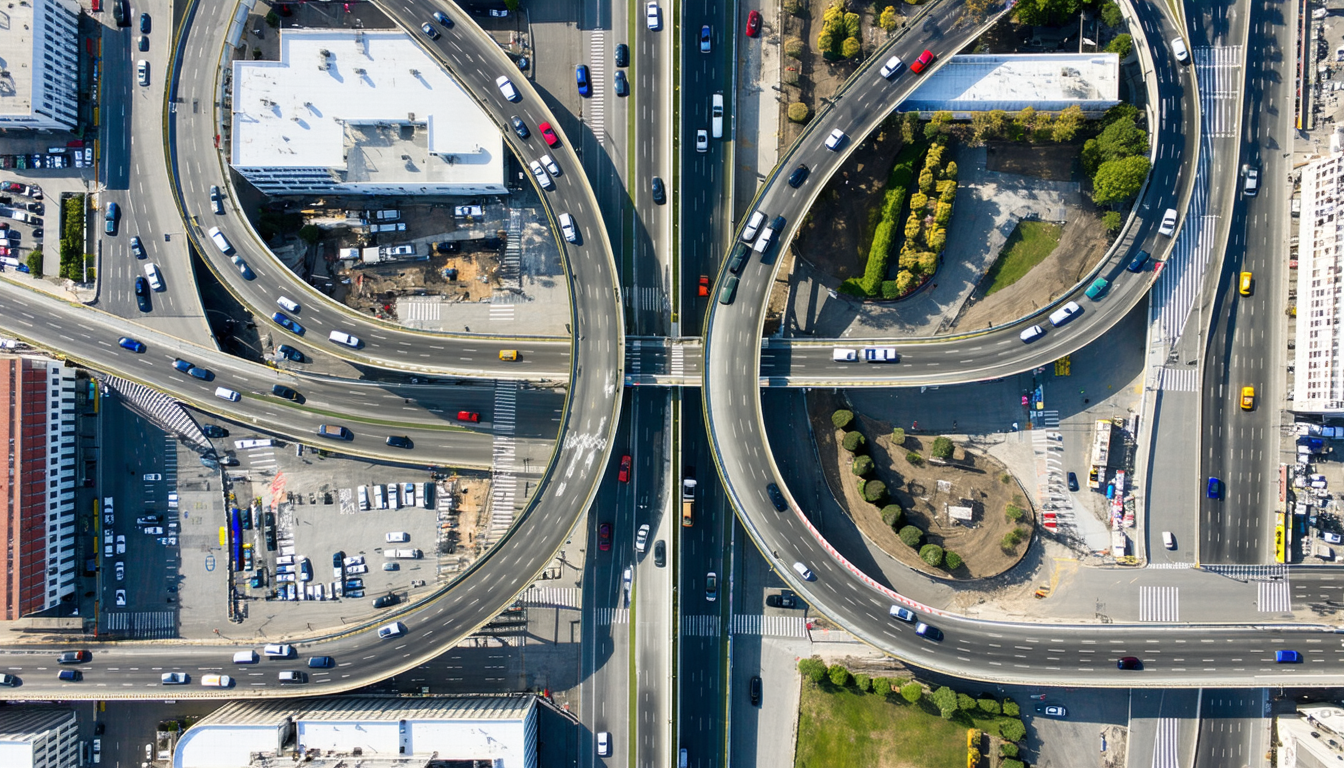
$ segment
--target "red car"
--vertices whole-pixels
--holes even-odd
[[[599,526],[598,532],[599,538],[599,551],[609,551],[611,547],[611,536],[612,528],[610,523],[603,522]]]
[[[750,10],[748,16],[745,31],[746,37],[754,37],[758,36],[760,30],[762,18],[758,10]]]
[[[702,275],[699,277],[698,294],[699,297],[707,297],[709,294],[709,279],[707,275]]]
[[[542,122],[537,126],[547,144],[552,147],[558,146],[559,140],[550,123],[548,122]]]
[[[922,72],[935,59],[934,55],[931,51],[925,50],[910,66],[910,71],[917,74]]]
[[[457,420],[465,422],[470,422],[475,423],[480,421],[480,413],[463,410],[457,413]]]
[[[618,474],[618,480],[623,483],[628,483],[630,479],[630,474],[632,462],[632,459],[630,455],[626,455],[622,457]]]

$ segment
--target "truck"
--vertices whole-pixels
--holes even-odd
[[[712,95],[711,118],[711,131],[713,138],[717,139],[722,138],[723,134],[724,108],[724,101],[722,93],[716,93]]]
[[[365,219],[371,222],[390,222],[397,221],[401,216],[400,211],[395,209],[385,209],[387,210],[365,211]]]
[[[693,478],[687,477],[683,479],[682,490],[682,527],[692,527],[694,523],[694,511],[695,489],[698,482]]]
[[[371,233],[377,233],[401,231],[406,231],[406,226],[404,222],[396,223],[384,223],[371,225],[370,230]]]
[[[410,559],[419,559],[423,556],[420,549],[385,549],[384,554],[385,558]]]

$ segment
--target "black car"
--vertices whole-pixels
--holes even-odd
[[[810,172],[809,166],[801,163],[791,174],[788,179],[788,183],[790,187],[797,188],[806,180]]]
[[[344,551],[336,551],[332,557],[332,562],[333,568],[338,568],[342,567],[345,555]]]
[[[762,679],[758,676],[754,676],[749,680],[748,690],[750,703],[754,706],[760,706],[762,695]]]
[[[616,45],[615,54],[615,63],[617,67],[626,67],[629,63],[629,50],[627,45],[623,43]]]
[[[303,399],[301,395],[291,388],[277,384],[272,386],[271,391],[273,395],[296,402],[302,402]]]
[[[202,431],[205,436],[211,438],[221,438],[228,437],[229,433],[227,429],[214,425],[202,425]]]
[[[142,52],[148,51],[149,47],[149,38],[144,35],[140,35],[138,42],[138,50]]]
[[[457,253],[461,251],[461,244],[456,241],[444,241],[436,244],[435,248],[438,253],[446,254],[451,253]]]
[[[301,352],[291,346],[282,344],[276,348],[276,352],[285,359],[295,362],[304,362],[305,358]]]
[[[27,211],[40,215],[44,215],[44,203],[40,202],[31,202],[24,204]]]
[[[1142,670],[1142,662],[1138,657],[1128,656],[1117,659],[1117,668],[1120,670],[1128,670],[1133,671]]]
[[[788,509],[787,501],[778,487],[775,483],[769,483],[766,487],[767,493],[773,505],[778,511],[782,512]]]
[[[619,97],[624,97],[628,95],[629,91],[628,81],[626,77],[625,72],[621,70],[616,70],[613,81],[615,94]]]
[[[666,563],[666,546],[664,540],[659,540],[655,542],[654,551],[654,562],[657,567],[665,567]]]
[[[789,593],[784,593],[777,595],[769,595],[766,599],[766,606],[790,609],[797,608],[798,604],[797,596]]]
[[[139,21],[139,26],[141,34],[149,34],[151,31],[151,19],[149,13],[141,13]]]
[[[273,512],[265,512],[263,518],[265,526],[269,529],[274,529],[275,523],[275,516]]]
[[[142,276],[135,277],[134,290],[137,303],[140,311],[144,312],[148,312],[152,310],[149,287],[146,278]]]
[[[389,607],[398,604],[400,601],[397,595],[392,594],[388,594],[375,599],[372,604],[374,608],[380,608]]]
[[[651,182],[652,198],[655,204],[661,205],[666,202],[664,182],[660,177],[654,176]]]
[[[1074,472],[1069,472],[1067,476],[1068,489],[1075,492],[1079,490],[1079,485],[1077,477]]]
[[[519,116],[511,116],[510,121],[517,135],[522,139],[528,139],[530,136],[530,131],[524,121]]]
[[[44,235],[44,230],[41,228],[36,228],[31,231],[33,238],[39,240],[43,239]]]
[[[413,442],[408,436],[390,436],[386,438],[386,443],[388,446],[406,449],[413,449]]]

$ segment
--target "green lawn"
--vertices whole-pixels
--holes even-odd
[[[913,706],[897,695],[860,694],[854,687],[839,689],[827,683],[816,685],[805,679],[802,683],[795,768],[966,768],[968,723],[943,720],[927,697]],[[975,719],[978,728],[992,727],[993,715]],[[969,713],[958,713],[957,720],[967,720]]]
[[[1062,229],[1061,225],[1045,222],[1020,220],[988,274],[989,286],[984,295],[988,296],[1013,284],[1024,276],[1051,253],[1058,244]]]

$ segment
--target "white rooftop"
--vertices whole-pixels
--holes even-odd
[[[26,117],[31,114],[35,84],[33,64],[35,15],[33,5],[21,2],[5,9],[0,27],[0,69],[9,74],[0,79],[0,116]]]
[[[445,71],[402,31],[323,30],[287,30],[281,33],[279,61],[234,61],[232,163],[240,168],[348,168],[353,181],[391,181],[500,183],[504,170],[503,141],[495,124]]]
[[[1041,111],[1056,111],[1077,103],[1086,111],[1106,109],[1118,102],[1119,84],[1119,56],[1105,52],[1080,54],[957,55],[925,81],[901,107],[905,110],[985,111],[995,109],[1015,111],[1029,104]]]

